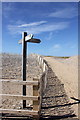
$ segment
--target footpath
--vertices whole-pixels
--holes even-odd
[[[62,84],[60,80],[58,78],[53,71],[49,65],[48,75],[47,82],[47,87],[45,91],[43,96],[42,103],[41,116],[42,120],[44,119],[48,120],[46,119],[51,120],[49,119],[54,120],[59,120],[57,119],[64,120],[79,120],[78,117],[77,119],[74,111],[72,107],[72,103],[69,101],[68,97],[64,88],[64,84]]]

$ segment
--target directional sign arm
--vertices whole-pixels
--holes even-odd
[[[26,42],[36,43],[40,43],[41,42],[40,39],[33,38],[33,35],[31,34],[25,37],[25,39]],[[22,42],[22,38],[21,41],[20,39],[18,43],[21,44]]]
[[[27,41],[27,42],[36,43],[40,43],[41,42],[40,39],[33,38],[28,40]]]
[[[30,34],[26,36],[25,39],[26,42],[31,39],[33,39],[33,34]],[[20,39],[18,43],[21,44],[22,42],[22,38],[21,41]]]

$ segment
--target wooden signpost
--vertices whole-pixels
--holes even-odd
[[[27,61],[26,56],[26,50],[27,44],[25,40],[25,38],[27,35],[27,33],[25,32],[23,33],[22,34],[22,80],[25,81],[26,81],[26,61],[27,63],[26,59]],[[23,95],[26,96],[26,85],[23,85]],[[26,108],[26,100],[23,100],[23,108]]]
[[[36,43],[40,43],[41,42],[40,39],[33,38],[33,35],[32,34],[28,35],[27,36],[27,32],[23,32],[22,34],[22,38],[23,39],[19,40],[19,44],[22,43],[22,80],[25,81],[26,81],[26,70],[27,56],[26,58],[27,50],[27,42]],[[23,95],[26,96],[26,85],[23,85]],[[23,108],[26,108],[26,100],[23,100]]]

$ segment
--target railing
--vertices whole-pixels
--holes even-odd
[[[42,90],[43,89],[42,91],[44,92],[46,88],[47,82],[47,80],[48,68],[49,67],[47,63],[44,59],[43,56],[42,56],[35,54],[34,55],[39,65],[43,72],[43,73],[40,79],[43,84]]]
[[[0,97],[8,97],[10,99],[17,98],[15,99],[24,100],[32,100],[33,102],[33,108],[32,110],[22,109],[0,109],[0,113],[15,113],[22,114],[22,113],[26,115],[32,115],[34,118],[36,115],[36,118],[39,118],[41,110],[42,97],[44,92],[46,88],[47,82],[48,65],[47,64],[43,58],[42,56],[38,55],[35,54],[35,58],[37,61],[43,72],[43,74],[39,77],[41,78],[33,78],[33,81],[27,81],[17,80],[13,80],[1,79],[0,81],[5,82],[6,84],[6,82],[15,84],[24,85],[32,85],[33,87],[33,96],[16,95],[8,94],[0,94]]]
[[[39,101],[39,95],[36,96],[36,94],[35,96],[33,92],[33,96],[29,96],[25,95],[27,96],[19,95],[5,94],[0,94],[0,97],[4,98],[7,97],[10,99],[14,99],[12,98],[16,99],[14,98],[21,100],[32,100],[33,102],[33,110],[26,110],[22,109],[18,110],[14,109],[0,109],[0,112],[3,113],[16,113],[20,114],[25,113],[25,115],[38,115],[38,111],[40,110],[34,108],[34,101]],[[34,87],[37,86],[39,86],[39,82],[37,81],[29,81],[15,80],[7,80],[4,79],[0,80],[1,81],[6,83],[6,82],[15,84],[24,85],[32,85],[33,86],[33,90],[34,92]]]

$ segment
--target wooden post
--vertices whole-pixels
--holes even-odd
[[[33,96],[39,96],[39,84],[37,85],[33,85]],[[33,100],[33,110],[35,110],[39,111],[39,100]],[[34,81],[38,80],[39,82],[39,79],[33,79]]]
[[[25,40],[26,35],[27,37],[27,32],[23,32],[22,35],[22,77],[23,81],[26,81],[26,50],[27,44]],[[23,95],[26,96],[26,85],[23,85]],[[23,100],[23,108],[26,108],[26,100]]]
[[[33,110],[40,112],[39,111],[40,98],[37,100],[33,100]],[[39,84],[37,85],[33,85],[33,96],[39,96]],[[39,120],[39,112],[37,115],[33,115],[33,119],[35,120]],[[39,81],[39,79],[33,78],[34,81]]]

